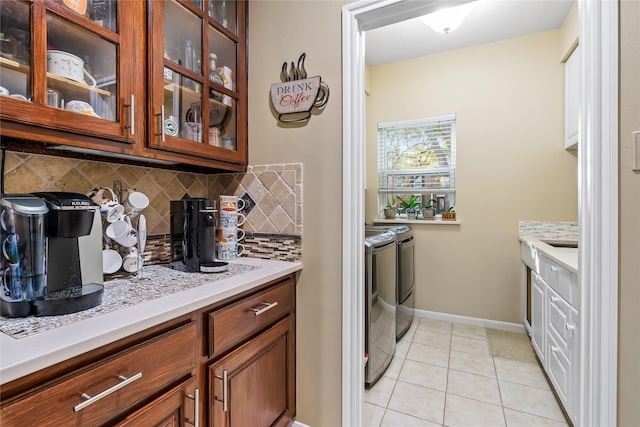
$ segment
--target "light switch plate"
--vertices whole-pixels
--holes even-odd
[[[633,170],[640,172],[640,131],[636,131],[632,133],[632,145],[633,165]]]

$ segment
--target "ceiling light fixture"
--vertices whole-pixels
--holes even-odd
[[[446,34],[456,29],[473,9],[475,2],[470,2],[461,5],[444,9],[438,11],[421,17],[423,22],[437,32]]]

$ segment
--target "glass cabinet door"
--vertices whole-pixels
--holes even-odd
[[[0,95],[23,101],[30,101],[32,97],[31,74],[31,49],[30,4],[24,1],[12,0],[1,0],[0,6]]]
[[[0,31],[2,38],[0,49],[0,84],[10,97],[32,103],[30,107],[11,118],[11,108],[2,109],[2,119],[28,120],[46,127],[130,142],[134,133],[132,66],[124,60],[133,56],[132,26],[131,3],[114,0],[50,0],[46,1],[0,0]]]
[[[236,34],[245,27],[238,25],[238,5],[246,6],[244,2],[203,0],[154,0],[152,4],[153,23],[148,42],[154,41],[151,54],[154,65],[151,69],[151,92],[153,116],[150,121],[155,128],[149,143],[150,147],[240,163],[245,161],[246,145],[246,128],[239,125],[239,108],[246,108],[246,102],[240,99],[241,90],[247,91],[237,83],[240,44],[244,50],[245,42]],[[163,40],[162,46],[156,40]]]

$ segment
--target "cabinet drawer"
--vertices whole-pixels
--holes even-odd
[[[556,338],[558,343],[568,357],[571,357],[573,347],[573,343],[577,335],[577,312],[561,297],[552,289],[548,289],[547,293],[548,303],[548,328],[558,335]]]
[[[1,415],[2,425],[7,427],[28,425],[41,426],[71,426],[103,424],[121,414],[131,410],[136,404],[170,383],[190,373],[195,366],[196,326],[193,322],[109,357],[85,369],[78,370],[73,376],[44,389],[2,409]],[[93,403],[89,403],[85,395],[93,397]]]
[[[294,298],[294,280],[288,280],[282,284],[246,298],[234,304],[209,314],[209,356],[217,354],[240,342],[271,325],[284,316],[293,312]]]
[[[521,258],[524,263],[532,270],[537,273],[540,273],[539,268],[538,258],[538,254],[537,249],[521,241],[520,247],[521,245]]]
[[[578,304],[579,297],[578,290],[577,275],[573,273],[551,260],[545,257],[541,257],[541,274],[543,278],[551,288],[552,288],[573,306]]]
[[[547,372],[557,394],[566,411],[569,412],[568,401],[568,394],[571,390],[570,387],[573,373],[571,363],[559,346],[551,334],[547,332],[548,347],[547,368]]]

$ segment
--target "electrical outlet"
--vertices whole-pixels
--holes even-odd
[[[633,165],[633,170],[640,172],[640,131],[636,131],[632,133],[632,145]]]

